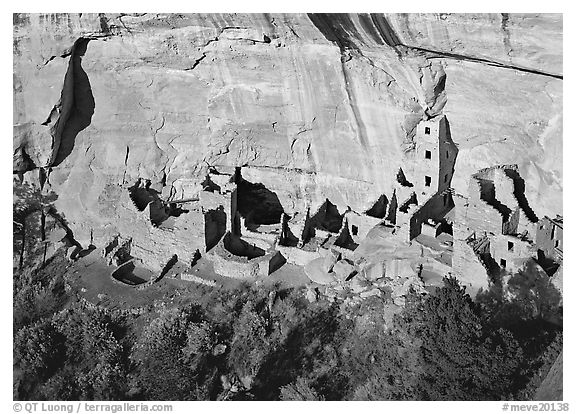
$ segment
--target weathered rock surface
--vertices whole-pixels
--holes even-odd
[[[304,270],[309,279],[313,282],[322,285],[330,284],[336,281],[335,277],[333,273],[329,273],[323,270],[323,258],[318,258],[313,260],[304,266]]]
[[[339,260],[334,266],[332,270],[335,274],[337,279],[343,281],[347,280],[351,276],[356,272],[356,271],[353,265],[349,263],[345,260]]]
[[[123,204],[123,193],[140,178],[148,179],[165,200],[195,197],[210,165],[227,172],[243,165],[243,176],[274,190],[287,214],[319,206],[327,197],[341,210],[367,211],[382,194],[390,195],[405,143],[409,142],[420,119],[443,112],[449,119],[453,139],[459,150],[452,184],[457,193],[467,195],[469,176],[479,169],[496,164],[516,163],[526,181],[526,195],[537,216],[562,214],[562,15],[337,15],[271,14],[251,15],[203,14],[185,15],[141,14],[19,14],[14,16],[14,170],[29,181],[40,181],[40,168],[47,173],[44,188],[59,194],[55,204],[84,248],[90,243],[100,246],[114,234],[129,236],[134,211]]]
[[[327,254],[324,257],[322,265],[322,270],[326,272],[331,272],[340,258],[340,254],[339,253],[332,250],[329,250]]]
[[[554,363],[550,369],[547,375],[538,388],[534,396],[535,401],[563,401],[563,352],[560,352]]]

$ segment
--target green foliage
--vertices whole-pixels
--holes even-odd
[[[309,304],[300,290],[284,290],[279,287],[257,288],[243,285],[234,290],[200,290],[176,296],[171,304],[152,307],[150,312],[136,317],[120,311],[110,311],[68,298],[53,310],[45,305],[62,279],[39,271],[14,283],[19,313],[29,310],[35,315],[28,318],[20,317],[15,325],[14,348],[16,399],[183,400],[221,399],[292,400],[410,400],[497,399],[532,395],[561,347],[561,337],[549,347],[553,333],[532,336],[532,341],[519,341],[514,332],[497,325],[485,302],[479,305],[472,301],[455,279],[449,279],[433,294],[421,296],[412,293],[389,327],[383,317],[391,309],[388,302],[373,298],[352,309],[322,300]]]
[[[49,378],[44,384],[40,384],[37,393],[38,397],[32,399],[54,400],[57,395],[57,400],[62,400],[66,401],[78,399],[78,395],[81,394],[76,377],[76,371],[75,367],[67,365],[62,368],[54,375]]]
[[[116,399],[123,395],[125,387],[124,350],[114,326],[115,322],[111,316],[103,310],[76,303],[71,307],[55,314],[51,318],[20,329],[15,336],[15,364],[22,373],[19,398],[32,397],[39,399],[54,398],[53,395],[63,395],[70,399],[94,399],[101,400]],[[44,379],[49,379],[43,386],[39,387]]]
[[[136,364],[137,383],[143,399],[160,400],[190,400],[207,399],[215,385],[206,379],[211,377],[212,347],[214,343],[213,330],[209,323],[202,320],[201,310],[195,306],[188,306],[181,309],[164,309],[148,323],[139,336],[132,350],[131,360]]]
[[[244,306],[237,320],[234,325],[234,334],[232,338],[230,353],[228,359],[230,366],[241,380],[246,388],[251,388],[251,384],[270,350],[271,345],[266,328],[267,324],[265,319],[257,313],[252,302],[247,302]]]
[[[417,361],[418,349],[409,338],[402,338],[398,332],[394,333],[387,328],[382,317],[385,305],[383,301],[375,306],[358,310],[343,349],[343,367],[353,385],[347,398],[358,400],[410,400],[418,397],[414,389],[421,368]]]
[[[335,385],[330,382],[340,376],[333,373],[339,363],[337,350],[339,346],[340,320],[338,307],[325,302],[309,304],[299,298],[285,297],[276,300],[271,310],[270,348],[271,352],[267,355],[260,368],[253,391],[257,399],[274,400],[279,398],[280,387],[295,381],[298,377],[307,375],[321,394],[327,399],[337,399],[332,393]],[[342,396],[342,384],[338,385],[337,395]],[[283,315],[289,315],[290,319],[285,319]]]
[[[41,189],[31,184],[14,179],[13,182],[13,218],[15,222],[20,222],[30,213],[53,205],[54,202],[57,198],[57,193],[51,192],[46,194],[42,193]]]
[[[88,399],[105,400],[119,398],[124,392],[125,386],[124,351],[121,341],[118,327],[121,323],[114,318],[109,312],[82,304],[76,304],[71,307],[54,315],[52,319],[52,324],[65,339],[64,343],[66,351],[66,364],[69,368],[74,367],[76,377],[74,382],[77,399]]]
[[[518,400],[532,400],[538,388],[546,377],[552,366],[563,349],[563,337],[562,332],[559,332],[550,344],[545,351],[536,358],[530,361],[532,366],[531,372],[535,372],[524,389],[520,390],[514,398]]]
[[[516,332],[520,325],[526,321],[543,320],[552,320],[557,323],[562,323],[561,294],[550,281],[550,277],[533,261],[528,261],[524,268],[511,276],[504,287],[502,281],[498,281],[488,290],[479,295],[478,301],[482,307],[482,315],[486,322],[494,326],[501,326]]]
[[[23,328],[15,334],[14,341],[14,362],[19,367],[19,372],[23,378],[35,378],[42,380],[50,376],[56,370],[64,352],[63,345],[63,339],[59,333],[54,327],[50,321],[44,320]]]
[[[52,206],[57,197],[54,192],[44,193],[36,186],[14,179],[13,182],[13,252],[14,262],[17,263],[17,269],[21,270],[26,266],[31,266],[44,250],[43,245],[40,241],[43,237],[43,212]]]
[[[317,393],[311,386],[310,381],[303,378],[298,378],[295,382],[282,387],[281,386],[280,393],[280,399],[284,401],[322,401],[325,399]]]
[[[458,284],[455,278],[445,279],[445,284],[433,295],[422,298],[412,298],[406,308],[396,320],[396,329],[406,334],[418,347],[418,363],[422,369],[417,388],[417,394],[421,399],[438,400],[462,400],[495,399],[511,391],[509,388],[517,372],[522,353],[517,343],[509,332],[504,330],[488,331],[483,327],[478,307]]]
[[[561,294],[551,282],[550,277],[531,260],[522,270],[512,275],[507,282],[498,281],[488,290],[478,295],[477,300],[481,309],[480,313],[483,325],[488,331],[496,331],[503,328],[511,332],[523,352],[523,356],[513,389],[517,391],[529,386],[529,382],[542,365],[541,357],[562,331],[562,315]]]
[[[44,317],[48,317],[57,312],[62,308],[67,299],[64,286],[65,284],[62,274],[62,264],[65,260],[62,256],[58,256],[49,261],[46,267],[33,272],[23,272],[16,275],[14,279],[13,322],[15,331],[26,325],[37,321]],[[49,276],[51,272],[54,272],[55,276]]]

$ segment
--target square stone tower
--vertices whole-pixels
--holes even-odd
[[[408,178],[414,186],[414,190],[420,203],[437,193],[441,193],[450,187],[458,150],[451,137],[447,118],[443,115],[431,119],[422,121],[418,124],[414,140],[415,146],[410,155],[410,165],[407,171]]]

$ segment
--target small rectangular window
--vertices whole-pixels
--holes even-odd
[[[447,173],[444,177],[444,182],[445,184],[448,180],[448,175]]]
[[[513,251],[514,247],[514,243],[510,241],[508,241],[508,251]]]
[[[358,227],[356,225],[352,225],[352,235],[356,236],[357,234],[358,236]]]
[[[425,153],[425,158],[427,159],[431,159],[431,151],[426,150]]]
[[[430,129],[429,127],[425,127],[425,134],[428,135],[430,134]]]
[[[425,176],[425,186],[430,187],[431,185],[431,177],[427,176]]]
[[[550,240],[553,240],[555,235],[555,226],[552,226],[552,232],[551,230]]]
[[[501,267],[505,268],[507,263],[505,259],[501,259],[500,262]]]
[[[446,151],[446,157],[448,160],[449,156],[449,151]]]

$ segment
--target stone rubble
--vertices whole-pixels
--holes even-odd
[[[299,267],[327,298],[355,295],[354,301],[383,296],[401,307],[410,288],[420,292],[441,284],[442,277],[452,273],[472,294],[488,285],[502,272],[514,272],[533,261],[562,287],[562,17],[557,15],[509,15],[507,50],[503,50],[499,24],[490,15],[378,15],[389,23],[390,34],[355,14],[341,16],[342,29],[328,35],[319,15],[290,14],[180,15],[83,14],[16,14],[14,22],[14,171],[16,183],[32,184],[44,195],[57,194],[51,207],[61,215],[42,220],[45,257],[55,253],[58,242],[67,247],[66,257],[73,262],[97,247],[108,265],[120,266],[135,258],[156,275],[151,284],[163,277],[172,258],[188,269],[180,274],[181,279],[214,286],[218,285],[191,273],[200,257],[209,260],[219,276],[254,281],[269,277],[287,263]],[[33,251],[23,229],[18,231],[22,238],[14,263],[21,262]],[[37,209],[17,224],[39,221]],[[306,291],[308,301],[318,300],[320,291]],[[527,33],[541,28],[542,43]],[[395,38],[396,45],[381,40]]]

